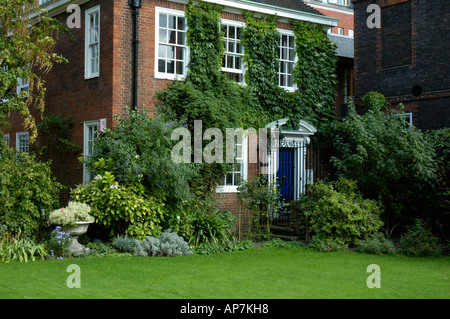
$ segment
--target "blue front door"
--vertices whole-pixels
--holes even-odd
[[[279,168],[277,173],[278,181],[280,188],[281,195],[281,199],[284,203],[288,203],[294,199],[294,154],[295,148],[280,148],[279,153]]]

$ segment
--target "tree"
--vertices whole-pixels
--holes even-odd
[[[349,108],[349,117],[341,123],[336,123],[334,127],[330,132],[338,154],[332,160],[340,175],[358,181],[358,187],[365,197],[381,200],[385,210],[383,218],[386,235],[390,236],[397,225],[409,222],[419,216],[427,219],[433,215],[432,206],[433,196],[429,196],[437,182],[437,169],[435,151],[433,146],[426,137],[424,133],[409,124],[399,111],[385,112],[385,100],[372,94],[372,98],[362,99],[374,105],[365,105],[368,110],[366,114],[362,115],[357,114],[352,104]]]
[[[46,15],[47,11],[39,7],[39,0],[0,0],[0,126],[6,124],[5,118],[13,111],[18,113],[24,121],[24,129],[31,131],[30,138],[31,143],[37,136],[37,129],[32,111],[34,108],[42,114],[45,106],[45,81],[42,77],[50,71],[55,63],[68,62],[65,58],[53,52],[59,31],[69,32],[67,27],[57,20]],[[16,90],[19,79],[27,79],[29,86],[28,91],[20,92]]]

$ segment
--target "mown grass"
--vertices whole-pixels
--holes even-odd
[[[351,299],[398,299],[424,298],[443,299],[450,299],[450,257],[432,258],[422,258],[337,252],[326,253],[305,249],[278,248],[276,249],[257,249],[208,255],[195,255],[184,257],[103,257],[40,261],[25,263],[0,263],[0,298],[118,298],[173,299],[308,299],[336,298]],[[368,275],[367,266],[371,264],[378,264],[381,269],[381,288],[368,289],[366,282]],[[66,267],[71,264],[76,264],[80,267],[81,288],[67,288],[66,281],[69,275]]]

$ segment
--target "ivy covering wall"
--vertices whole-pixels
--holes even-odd
[[[244,60],[246,64],[245,81],[246,85],[242,86],[227,79],[221,71],[222,60],[224,55],[223,34],[220,26],[223,7],[202,2],[197,7],[190,1],[187,6],[186,15],[188,28],[187,39],[190,50],[189,70],[185,81],[176,81],[170,84],[167,89],[158,93],[156,97],[159,102],[158,107],[162,113],[184,119],[190,128],[194,119],[203,119],[203,129],[210,127],[224,128],[229,127],[263,127],[274,120],[287,117],[294,121],[305,119],[320,129],[325,123],[335,118],[336,77],[335,72],[336,57],[334,44],[328,40],[325,30],[321,26],[297,21],[289,22],[296,37],[296,51],[297,59],[293,74],[296,91],[290,92],[278,86],[278,77],[280,34],[276,28],[278,20],[276,16],[256,17],[251,13],[244,12],[245,26],[243,30]]]

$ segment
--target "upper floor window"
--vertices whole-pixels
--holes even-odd
[[[9,147],[10,145],[10,134],[8,133],[6,134],[4,134],[3,136],[3,140]]]
[[[99,76],[99,67],[100,61],[99,57],[100,53],[100,6],[96,6],[86,11],[85,16],[86,21],[85,22],[85,78],[87,79]]]
[[[334,4],[345,6],[351,6],[351,4],[350,0],[324,0],[325,3]]]
[[[16,149],[17,149],[23,152],[28,152],[29,150],[29,132],[17,132],[16,135]]]
[[[156,15],[157,30],[156,37],[157,46],[156,47],[158,60],[155,72],[155,77],[161,78],[174,79],[177,77],[183,77],[186,75],[187,63],[186,29],[186,19],[183,12],[167,9],[157,8]]]
[[[20,95],[22,91],[23,92],[29,92],[29,82],[28,78],[18,78],[17,81],[17,94]]]
[[[279,74],[279,86],[290,90],[294,89],[293,70],[295,62],[295,38],[293,34],[281,33],[279,51],[279,60],[280,62],[278,74]]]
[[[225,53],[223,58],[222,71],[226,74],[228,78],[242,84],[244,83],[244,63],[243,59],[244,51],[243,44],[241,43],[242,37],[242,25],[237,25],[224,22],[222,25],[222,30],[224,34],[224,43]]]

